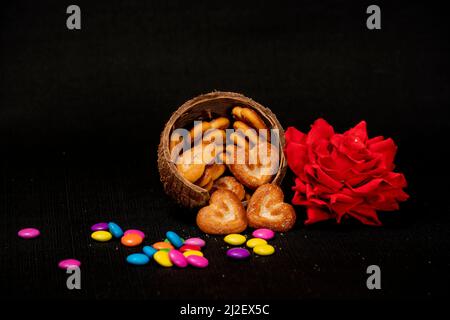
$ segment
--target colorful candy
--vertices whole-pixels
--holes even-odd
[[[226,236],[225,235],[224,240],[225,242],[231,245],[241,245],[246,242],[246,237],[242,235],[238,234],[230,234]]]
[[[264,245],[259,245],[254,247],[253,249],[254,253],[258,254],[259,255],[265,256],[273,254],[275,250],[273,246],[266,244]]]
[[[190,250],[201,251],[201,248],[199,246],[191,245],[184,245],[178,249],[180,252],[184,252]]]
[[[145,253],[148,257],[152,258],[153,256],[158,250],[157,250],[154,248],[150,246],[144,246],[143,249],[144,255]]]
[[[186,267],[188,264],[186,257],[179,251],[174,249],[171,249],[168,254],[171,262],[176,266],[182,268]]]
[[[129,254],[125,259],[129,264],[136,265],[147,265],[152,258],[160,265],[164,267],[171,267],[175,265],[180,268],[184,268],[191,265],[197,268],[204,268],[209,265],[209,261],[203,255],[201,248],[205,246],[205,241],[200,238],[191,238],[186,241],[173,231],[166,232],[166,239],[155,243],[151,246],[147,245],[142,248],[142,252]],[[140,245],[146,236],[143,232],[137,229],[129,229],[124,232],[120,226],[113,222],[100,222],[91,226],[92,233],[91,238],[97,241],[104,242],[111,240],[113,238],[120,238],[121,243],[125,246],[132,247]],[[244,236],[237,234],[232,234],[225,237],[225,241],[230,244],[237,245],[244,243],[246,239]],[[60,262],[59,267],[65,269],[72,267],[79,267],[80,261],[73,259],[68,259]],[[246,254],[249,255],[248,250],[236,248],[234,255],[231,250],[230,255],[237,259],[243,259]],[[18,232],[20,236],[25,238],[31,237],[30,232],[25,229]]]
[[[40,235],[40,231],[38,229],[34,228],[23,228],[25,229],[21,229],[18,233],[18,236],[24,239],[30,239],[38,237]]]
[[[124,235],[131,234],[129,233],[134,233],[138,235],[143,239],[145,238],[145,234],[141,231],[136,229],[129,229],[124,232]]]
[[[79,260],[73,259],[66,259],[64,260],[63,260],[58,263],[58,267],[62,269],[64,269],[75,268],[80,267],[81,263]]]
[[[164,242],[169,243],[170,243],[169,239],[165,238]],[[182,238],[180,238],[184,244],[185,240]]]
[[[112,235],[110,232],[106,231],[96,231],[91,234],[91,238],[97,241],[101,242],[105,242],[111,240],[112,236]]]
[[[173,264],[170,259],[169,256],[168,252],[164,251],[159,251],[155,253],[153,257],[156,262],[160,265],[164,267],[172,267],[173,265]]]
[[[259,245],[263,245],[267,244],[267,241],[263,239],[259,238],[253,238],[249,240],[248,240],[246,244],[248,248],[253,248]]]
[[[193,250],[189,250],[184,252],[183,251],[183,255],[186,257],[188,257],[192,255],[201,256],[203,257],[203,253],[200,251]]]
[[[112,235],[116,238],[119,238],[123,236],[124,235],[123,231],[120,226],[113,222],[109,222],[111,223],[108,223],[109,230]]]
[[[166,234],[166,236],[167,238],[174,247],[177,248],[181,247],[183,244],[183,242],[181,238],[176,233],[172,231],[168,231]]]
[[[152,245],[153,247],[154,248],[158,250],[165,249],[174,249],[174,248],[170,243],[166,242],[157,242]]]
[[[242,248],[232,248],[228,250],[227,251],[227,256],[233,259],[240,260],[248,258],[250,256],[250,252],[246,249]]]
[[[184,245],[191,245],[201,247],[205,246],[205,242],[204,240],[200,238],[194,237],[195,238],[190,238],[185,241],[184,240]]]
[[[192,255],[191,255],[186,258],[188,263],[189,264],[195,267],[200,268],[205,268],[207,267],[209,263],[207,259],[202,256]]]
[[[91,226],[91,231],[108,231],[109,229],[108,223],[104,222],[99,222],[101,223],[97,223]]]
[[[256,230],[252,233],[253,237],[268,240],[272,239],[275,235],[274,231],[265,228],[261,228]]]
[[[130,233],[126,235],[124,235],[121,239],[121,243],[125,246],[132,247],[137,246],[141,244],[143,240],[143,238],[138,235],[134,233]]]
[[[148,256],[144,254],[139,253],[135,253],[130,255],[126,259],[128,263],[135,265],[143,265],[147,264],[150,260]]]

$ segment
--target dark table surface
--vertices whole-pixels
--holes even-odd
[[[208,1],[169,3],[164,1],[143,3],[139,1],[82,3],[82,31],[68,31],[65,27],[65,5],[19,1],[4,6],[1,15],[2,54],[0,120],[0,268],[1,296],[9,298],[92,298],[211,299],[261,298],[274,299],[321,298],[429,298],[444,296],[449,284],[449,222],[447,152],[449,90],[447,21],[439,3],[413,4],[409,3],[381,4],[383,29],[371,32],[365,28],[367,3],[352,4],[342,1],[319,4],[313,1],[264,4],[251,2],[222,4]],[[206,255],[211,261],[207,270],[185,269],[164,269],[153,264],[143,267],[132,267],[125,262],[126,255],[140,250],[125,248],[117,241],[97,243],[90,239],[89,226],[100,221],[114,221],[126,228],[139,228],[146,232],[149,244],[163,239],[166,231],[174,230],[184,237],[203,236],[195,226],[195,212],[178,207],[162,190],[156,164],[156,151],[161,130],[172,112],[187,99],[215,89],[240,92],[271,108],[284,127],[293,125],[305,132],[317,117],[324,117],[341,132],[363,119],[368,122],[369,134],[393,137],[399,147],[396,170],[405,173],[411,198],[396,212],[380,213],[384,226],[377,228],[363,226],[351,221],[343,225],[327,223],[304,228],[305,210],[297,206],[298,222],[294,230],[275,238],[276,255],[268,257],[253,257],[247,262],[229,261],[221,237],[207,237]],[[66,290],[66,273],[56,268],[59,260],[73,257],[82,261],[82,290]],[[382,272],[382,290],[367,290],[366,267],[379,264]],[[38,239],[26,241],[16,237],[18,229],[35,225],[43,233]],[[282,182],[286,197],[291,198],[292,175]]]

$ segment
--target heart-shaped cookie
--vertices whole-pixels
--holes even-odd
[[[238,198],[241,202],[244,198],[246,193],[244,188],[242,184],[237,181],[234,177],[230,176],[226,176],[221,178],[214,182],[212,190],[214,190],[223,189],[232,191]]]
[[[296,219],[296,214],[294,209],[291,204],[284,203],[284,194],[279,186],[272,184],[264,184],[255,191],[250,200],[247,209],[247,216],[249,224],[252,228],[267,228],[279,232],[286,232],[294,226]]]
[[[223,189],[219,189],[212,194],[209,203],[209,205],[199,210],[196,220],[198,227],[204,232],[210,234],[222,234],[239,233],[245,230],[247,226],[246,212],[241,202],[233,192]]]
[[[227,159],[228,167],[237,180],[245,186],[253,190],[264,184],[269,183],[278,170],[279,164],[279,157],[278,148],[269,143],[260,143],[249,150],[233,146],[232,150],[228,145],[227,153],[231,154]]]

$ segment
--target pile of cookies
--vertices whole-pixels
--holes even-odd
[[[279,187],[270,183],[277,172],[279,164],[279,152],[278,139],[273,139],[273,133],[258,114],[253,109],[237,106],[232,109],[231,118],[221,117],[210,120],[196,121],[191,129],[181,134],[179,130],[173,132],[170,138],[170,147],[171,159],[176,165],[178,172],[188,181],[206,190],[211,194],[210,205],[203,208],[199,211],[197,218],[197,224],[202,231],[211,234],[218,234],[239,233],[246,229],[247,225],[254,227],[265,227],[277,231],[285,231],[291,228],[295,221],[295,212],[290,205],[283,203],[283,193]],[[243,204],[243,200],[249,204],[246,210]]]

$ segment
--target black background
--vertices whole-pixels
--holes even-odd
[[[256,1],[129,1],[77,2],[82,12],[82,31],[69,31],[66,27],[66,9],[70,2],[15,1],[1,6],[0,199],[1,296],[9,298],[77,298],[224,299],[373,298],[431,298],[443,296],[449,285],[448,172],[447,147],[449,92],[449,37],[443,4],[436,2],[380,4],[382,12],[382,30],[371,31],[366,28],[366,7],[373,2],[325,1],[266,2]],[[89,225],[99,221],[114,221],[126,228],[140,228],[148,234],[148,243],[162,239],[167,230],[176,230],[184,237],[201,235],[195,226],[195,212],[177,207],[162,191],[156,164],[156,152],[161,130],[172,112],[187,99],[213,90],[240,92],[271,108],[284,127],[294,126],[305,132],[317,117],[324,117],[339,131],[344,131],[363,119],[367,121],[370,136],[382,135],[394,138],[398,145],[397,170],[405,173],[411,198],[398,212],[380,213],[384,227],[374,228],[352,223],[336,226],[332,222],[304,228],[305,209],[297,207],[299,222],[293,231],[277,237],[273,243],[279,251],[272,257],[254,257],[245,263],[229,261],[225,256],[226,247],[220,237],[209,237],[205,253],[212,265],[206,270],[163,269],[153,265],[137,268],[125,264],[125,255],[139,250],[123,248],[118,242],[94,243],[89,236]],[[70,291],[65,288],[66,274],[57,268],[58,261],[69,256],[82,260],[82,291]],[[372,264],[380,265],[382,272],[382,290],[372,292],[366,288],[366,267]],[[25,242],[16,236],[18,229],[33,225],[41,229],[42,237]],[[291,197],[292,176],[287,176],[283,185],[287,198]]]

